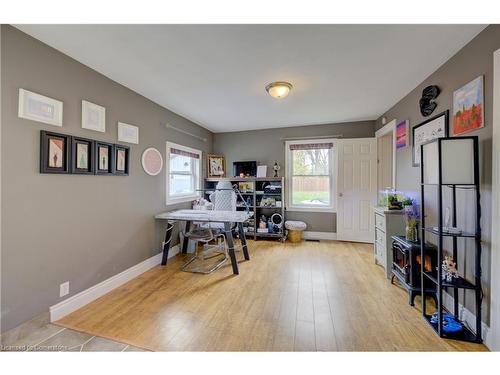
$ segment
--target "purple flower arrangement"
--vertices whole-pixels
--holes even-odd
[[[418,221],[420,217],[419,214],[419,208],[415,200],[408,199],[406,200],[405,200],[403,204],[404,206],[405,216],[407,220],[410,220],[415,219]]]
[[[416,201],[408,198],[403,202],[406,221],[406,240],[417,242],[418,240],[418,225],[420,217],[419,214],[419,208]]]

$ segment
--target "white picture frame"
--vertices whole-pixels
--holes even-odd
[[[62,127],[63,119],[63,102],[55,99],[20,88],[19,90],[18,117],[48,124],[55,126]]]
[[[139,127],[130,124],[119,122],[118,123],[118,141],[123,142],[134,144],[139,144]]]
[[[105,107],[96,104],[82,99],[82,128],[85,129],[101,132],[106,132],[105,121]]]
[[[447,137],[448,135],[448,124],[449,110],[441,113],[417,125],[412,128],[412,143],[413,151],[412,149],[413,156],[412,165],[416,167],[420,166],[421,151],[420,146],[438,138]]]

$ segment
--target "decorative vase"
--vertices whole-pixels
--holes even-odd
[[[415,222],[414,224],[407,221],[406,226],[405,234],[406,240],[414,242],[418,242],[418,230],[417,225]]]
[[[404,207],[406,222],[405,236],[406,240],[414,242],[418,242],[418,216],[415,205],[407,205]]]

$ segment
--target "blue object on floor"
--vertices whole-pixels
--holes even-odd
[[[456,320],[452,315],[445,313],[443,315],[442,313],[443,319],[443,331],[446,333],[452,333],[462,331],[463,327],[462,323]],[[429,321],[434,324],[438,324],[438,314],[434,313]]]

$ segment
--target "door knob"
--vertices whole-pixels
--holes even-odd
[[[339,197],[343,197],[343,193],[339,193],[338,195]]]

